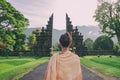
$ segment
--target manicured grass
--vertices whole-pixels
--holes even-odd
[[[87,57],[82,57],[80,58],[81,62],[81,64],[92,69],[98,70],[99,71],[108,75],[114,76],[120,78],[120,57],[114,56],[111,58],[108,56],[102,56],[98,58],[97,56],[85,56]]]
[[[13,80],[17,80],[25,74],[27,73],[37,66],[45,62],[50,58],[48,57],[40,57],[42,58],[34,57],[21,57],[23,58],[15,57],[0,57],[0,80],[11,80],[9,79]]]

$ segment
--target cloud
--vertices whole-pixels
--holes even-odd
[[[89,31],[88,33],[89,35],[93,33],[93,31]]]
[[[87,34],[91,36],[91,35],[96,36],[100,34],[98,31],[89,31]]]
[[[95,32],[91,35],[98,36],[100,34],[97,32]]]
[[[41,27],[46,25],[48,23],[46,23],[49,17],[52,13],[51,10],[52,12],[51,8],[52,10],[52,0],[51,1],[45,0],[6,0],[9,2],[18,10],[23,14],[24,14],[25,17],[29,19],[30,23],[30,26],[28,27]]]
[[[6,0],[9,2],[18,10],[28,18],[30,22],[30,27],[41,27],[46,25],[47,23],[47,21],[52,13],[54,13],[54,28],[60,29],[64,29],[66,28],[65,13],[67,12],[70,17],[73,24],[74,25],[97,25],[97,24],[94,20],[92,16],[94,15],[95,10],[97,6],[97,0],[90,0],[92,1],[84,0]]]

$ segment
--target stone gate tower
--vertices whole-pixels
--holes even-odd
[[[35,54],[38,56],[50,56],[50,54],[52,46],[52,39],[53,25],[53,13],[49,19],[48,24],[47,23],[46,27],[42,27],[42,29],[39,36],[37,38],[37,43],[35,51]]]
[[[86,51],[87,50],[87,46],[86,48],[85,45],[83,42],[83,35],[79,32],[78,31],[77,25],[74,30],[73,27],[71,20],[70,22],[70,19],[66,13],[66,32],[68,32],[72,35],[73,41],[71,48],[72,46],[72,50],[74,50],[79,56],[83,56],[87,53],[83,51]]]

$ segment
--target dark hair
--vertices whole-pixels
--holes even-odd
[[[59,40],[60,44],[64,47],[67,47],[71,45],[72,43],[72,37],[70,33],[69,32],[65,32],[67,33],[61,35]]]

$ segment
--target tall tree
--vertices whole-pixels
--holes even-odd
[[[109,36],[111,37],[116,36],[118,40],[118,41],[120,45],[120,0],[117,0],[117,2],[111,2],[108,0],[98,0],[98,4],[97,8],[95,12],[95,15],[94,16],[96,21],[99,22],[101,28],[103,33],[105,33]]]
[[[113,41],[107,36],[103,35],[99,37],[95,40],[95,41],[93,45],[93,49],[96,50],[113,50],[113,45],[114,45]]]
[[[34,34],[30,34],[28,40],[28,45],[30,49],[34,49],[33,48],[36,43],[36,35]]]
[[[84,42],[88,50],[92,50],[93,48],[93,43],[94,43],[92,39],[91,38],[87,38]]]
[[[28,25],[29,22],[28,19],[25,18],[23,14],[22,14],[17,10],[8,2],[5,0],[0,0],[0,41],[6,44],[7,44],[7,49],[10,50],[16,50],[23,49],[21,48],[24,43],[25,37],[24,30]]]
[[[35,46],[37,43],[37,37],[41,36],[40,35],[41,30],[39,29],[37,29],[31,32],[33,33],[29,35],[28,42],[29,48],[32,50],[34,50]]]

